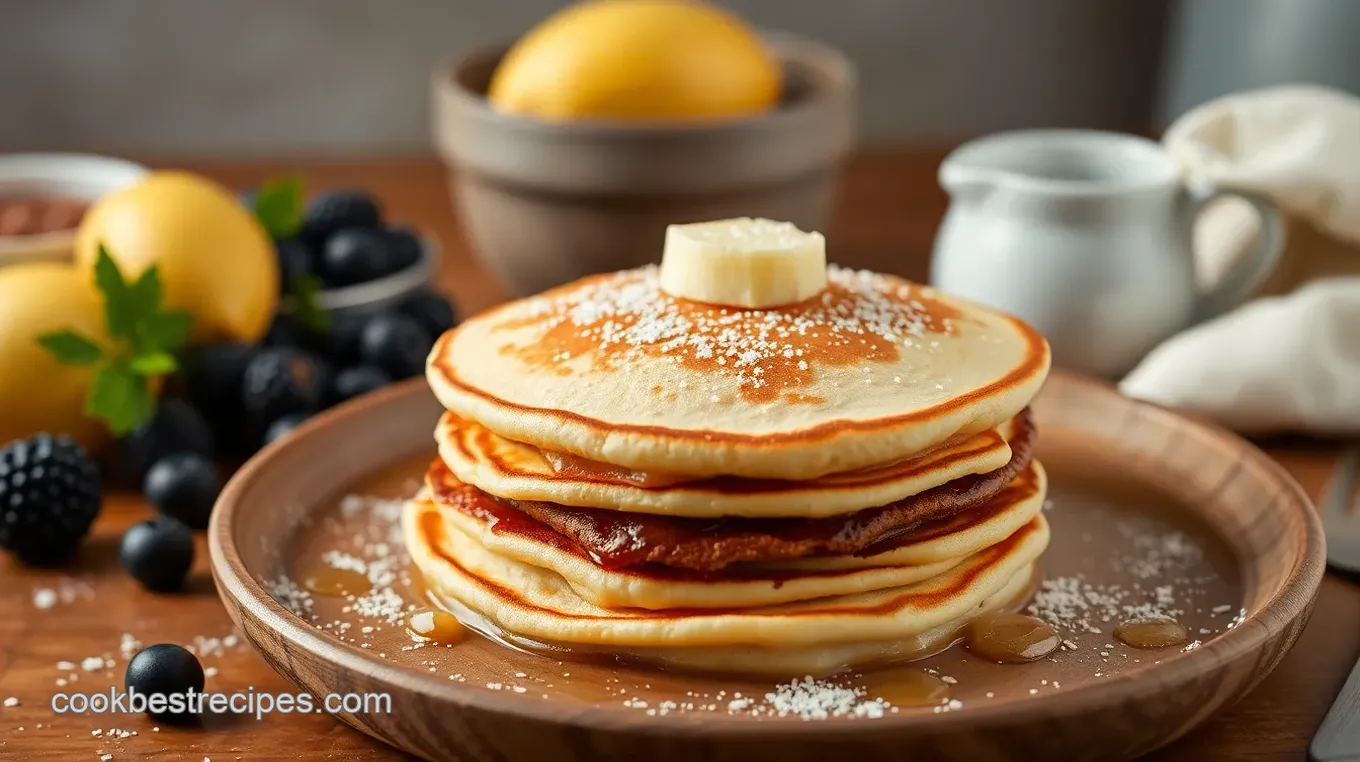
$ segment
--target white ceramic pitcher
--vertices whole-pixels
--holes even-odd
[[[1283,223],[1273,203],[1245,190],[1216,187],[1194,188],[1183,185],[1177,166],[1156,142],[1130,135],[1080,130],[1040,130],[998,134],[965,144],[949,155],[941,165],[938,178],[951,197],[950,207],[936,238],[932,261],[932,281],[942,290],[1007,311],[1030,322],[1049,338],[1055,365],[1112,379],[1128,371],[1158,342],[1196,322],[1217,315],[1246,299],[1274,269],[1283,247]],[[1261,216],[1263,232],[1254,250],[1211,291],[1196,287],[1192,243],[1193,221],[1208,202],[1227,194],[1247,200]]]

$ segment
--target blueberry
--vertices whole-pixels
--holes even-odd
[[[321,408],[329,382],[329,372],[324,362],[309,352],[285,347],[272,347],[260,351],[246,368],[242,389],[242,402],[248,416],[261,427],[290,413],[312,413]]]
[[[330,315],[328,330],[322,335],[314,337],[314,342],[319,352],[336,367],[356,364],[359,359],[360,336],[369,316],[351,311],[332,311]]]
[[[140,483],[153,463],[167,455],[180,452],[194,453],[210,459],[214,454],[214,437],[212,429],[203,415],[189,403],[181,399],[171,398],[160,401],[152,419],[133,431],[119,442],[118,450],[120,470],[134,483]]]
[[[191,714],[181,697],[190,692],[202,692],[205,680],[203,668],[197,658],[183,647],[172,644],[156,644],[144,648],[129,661],[125,674],[125,690],[139,693],[149,700],[147,714],[155,718],[166,720],[184,719]],[[158,695],[165,698],[151,700]]]
[[[360,356],[364,363],[376,366],[394,379],[403,379],[413,377],[423,372],[426,358],[433,344],[430,334],[414,318],[398,313],[382,313],[371,318],[365,326],[360,338]]]
[[[143,494],[161,514],[175,518],[195,529],[205,529],[221,486],[216,470],[211,461],[192,453],[177,453],[165,457],[155,463],[148,472],[143,483]]]
[[[305,240],[299,237],[290,237],[276,242],[276,249],[280,270],[280,287],[283,292],[289,292],[299,277],[311,274],[314,268],[311,248]]]
[[[310,204],[303,218],[302,235],[314,241],[322,240],[343,229],[352,228],[374,228],[381,224],[381,210],[376,200],[364,191],[352,189],[342,189],[318,195]]]
[[[285,436],[311,416],[301,413],[294,413],[283,416],[271,423],[266,429],[264,436],[264,443],[269,444]]]
[[[272,347],[305,347],[311,339],[311,333],[304,325],[291,315],[286,313],[280,313],[275,315],[265,336],[262,340],[262,345]]]
[[[457,321],[456,312],[450,301],[430,290],[420,290],[406,297],[398,306],[398,311],[415,319],[431,336],[436,338],[455,326]]]
[[[412,267],[418,263],[422,257],[424,245],[418,234],[410,228],[402,227],[388,229],[389,247],[391,254],[391,271],[395,272]]]
[[[248,431],[243,424],[245,417],[242,405],[242,384],[245,368],[258,350],[242,343],[228,342],[205,346],[187,358],[189,396],[195,406],[206,418],[212,430],[217,448],[238,453],[244,451],[249,443]]]
[[[211,419],[219,406],[225,402],[229,412],[239,407],[232,402],[239,399],[244,370],[257,350],[243,343],[225,342],[205,346],[188,358],[190,396],[196,407]]]
[[[336,375],[331,388],[331,404],[337,404],[374,391],[391,383],[391,378],[380,369],[372,366],[362,365],[343,369]]]
[[[392,272],[391,251],[388,240],[381,230],[364,228],[340,230],[326,240],[322,256],[321,277],[327,287],[342,287],[371,281],[382,277]]]
[[[191,530],[182,522],[168,516],[159,516],[133,525],[124,533],[120,545],[120,559],[124,569],[146,589],[159,592],[169,592],[181,589],[194,558],[194,543]]]

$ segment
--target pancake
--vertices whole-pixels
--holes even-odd
[[[618,570],[604,570],[586,557],[516,535],[497,534],[488,530],[484,524],[456,510],[443,510],[449,532],[466,536],[493,554],[559,573],[579,597],[602,608],[634,608],[654,610],[685,608],[724,609],[757,607],[900,586],[925,580],[949,570],[963,559],[954,559],[921,566],[874,567],[840,570],[814,570],[795,572],[725,570],[717,575],[677,574],[670,567],[635,567]],[[480,575],[483,570],[468,562],[469,571]]]
[[[564,540],[585,551],[601,567],[616,569],[650,563],[711,572],[735,563],[781,561],[811,556],[856,554],[926,522],[945,518],[984,503],[1015,481],[1031,460],[1030,443],[1016,440],[1011,461],[997,471],[963,477],[917,495],[847,515],[815,519],[685,518],[566,506],[537,501],[522,501],[502,499],[458,480],[441,459],[432,464],[426,479],[437,502],[467,513],[517,526],[529,518],[559,542]],[[1038,485],[1032,480],[1019,480],[1018,487],[1037,491]]]
[[[800,480],[908,459],[950,441],[996,428],[1020,412],[1039,390],[1049,368],[1049,350],[1043,338],[1023,322],[894,277],[831,267],[828,287],[817,297],[785,307],[749,311],[674,299],[660,290],[655,266],[583,279],[530,299],[514,301],[469,320],[440,338],[428,358],[427,379],[446,409],[509,440],[643,472]]]
[[[1004,591],[1044,551],[1050,532],[1042,514],[1008,538],[963,560],[946,572],[914,584],[869,592],[736,611],[608,609],[584,600],[555,572],[494,554],[463,533],[449,528],[438,505],[428,500],[412,500],[403,512],[403,532],[412,560],[433,592],[462,604],[510,634],[544,643],[622,648],[690,648],[748,646],[800,648],[906,639],[971,616],[984,601]]]
[[[1041,466],[1032,461],[1028,478],[1039,480],[1039,490],[1004,490],[985,504],[951,518],[925,525],[892,540],[884,551],[861,558],[827,557],[822,564],[735,564],[718,572],[706,573],[655,565],[610,569],[602,568],[577,546],[568,542],[554,542],[541,532],[495,531],[490,520],[447,507],[441,510],[450,530],[463,533],[494,554],[556,572],[586,601],[605,608],[673,609],[678,608],[724,609],[757,607],[830,596],[851,594],[915,583],[945,572],[969,556],[1003,540],[1029,522],[1040,510],[1044,499]]]
[[[1019,609],[1034,587],[1037,572],[1035,563],[1030,563],[1015,574],[1002,590],[982,600],[974,610],[955,620],[914,635],[884,641],[792,648],[741,646],[690,648],[627,648],[614,651],[619,657],[668,668],[718,673],[787,677],[791,675],[806,676],[826,676],[848,668],[916,660],[942,651],[958,640],[969,623],[982,614]]]
[[[545,452],[537,447],[508,440],[471,421],[446,412],[435,432],[441,458],[459,479],[503,498],[632,512],[693,517],[820,517],[849,513],[903,499],[968,475],[986,473],[1004,467],[1013,457],[1009,440],[1021,438],[1027,447],[1035,435],[1028,411],[1023,411],[1002,426],[943,445],[917,457],[875,467],[799,481],[729,477],[690,478],[677,475],[638,473],[570,456]]]

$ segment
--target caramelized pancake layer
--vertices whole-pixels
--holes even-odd
[[[838,556],[812,560],[826,562],[819,564],[734,564],[716,572],[701,572],[651,564],[620,569],[604,569],[573,543],[545,541],[541,531],[520,532],[514,523],[498,530],[496,521],[441,505],[441,512],[449,529],[468,536],[494,554],[559,573],[582,599],[606,608],[672,609],[677,608],[748,608],[895,587],[914,583],[943,573],[966,558],[1006,538],[1033,519],[1041,509],[1044,498],[1043,471],[1036,460],[1011,485],[986,503],[950,518],[925,524],[890,540],[891,548],[862,558]]]
[[[507,439],[641,472],[801,480],[907,459],[950,441],[997,428],[1024,408],[1040,387],[1049,367],[1048,345],[1032,328],[1017,320],[894,277],[830,268],[828,290],[804,303],[768,310],[731,309],[671,298],[658,288],[656,269],[650,267],[588,278],[484,313],[441,337],[428,359],[427,378],[446,409]]]
[[[403,531],[413,560],[434,593],[453,599],[518,637],[569,645],[666,648],[757,646],[783,648],[818,647],[909,638],[973,615],[981,603],[1001,592],[1041,554],[1048,541],[1049,529],[1041,514],[1006,539],[963,560],[948,571],[915,584],[856,594],[740,610],[679,609],[660,611],[603,608],[581,598],[560,574],[490,552],[464,533],[449,528],[437,504],[419,498],[409,503],[403,515]]]
[[[439,458],[431,466],[426,479],[436,502],[516,529],[533,520],[523,531],[545,531],[544,542],[569,544],[583,550],[603,568],[616,569],[649,563],[705,571],[719,570],[733,563],[779,561],[822,555],[850,555],[859,553],[930,521],[943,519],[984,503],[1007,487],[1031,462],[1031,442],[1016,443],[1010,463],[987,474],[965,476],[930,490],[881,506],[845,515],[814,519],[725,518],[707,519],[652,515],[500,498],[459,480]]]
[[[435,433],[441,457],[459,479],[503,498],[631,512],[705,518],[736,516],[751,518],[780,517],[822,517],[849,513],[907,498],[966,476],[990,472],[1005,466],[1012,458],[1011,440],[1028,449],[1036,434],[1027,409],[999,427],[946,444],[920,456],[863,469],[798,481],[720,476],[697,479],[673,474],[640,473],[504,439],[476,423],[446,412]]]

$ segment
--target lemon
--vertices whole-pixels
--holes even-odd
[[[230,191],[209,180],[183,171],[156,172],[131,186],[101,198],[87,213],[77,232],[75,247],[77,265],[91,273],[102,243],[130,282],[149,266],[158,264],[167,306],[188,310],[195,317],[191,343],[200,344],[218,340],[256,341],[264,335],[277,307],[280,274],[272,243],[263,227]]]
[[[68,434],[88,448],[95,449],[106,439],[103,426],[83,414],[83,401],[92,377],[92,368],[63,365],[35,342],[39,335],[68,328],[107,347],[103,325],[102,304],[85,272],[65,264],[31,263],[0,267],[0,445],[44,431],[55,434]]]
[[[780,98],[781,78],[779,64],[745,22],[720,8],[692,0],[595,0],[567,8],[546,19],[517,42],[499,64],[488,89],[489,103],[502,112],[551,120],[596,119],[647,120],[693,120],[754,115],[772,108]]]

